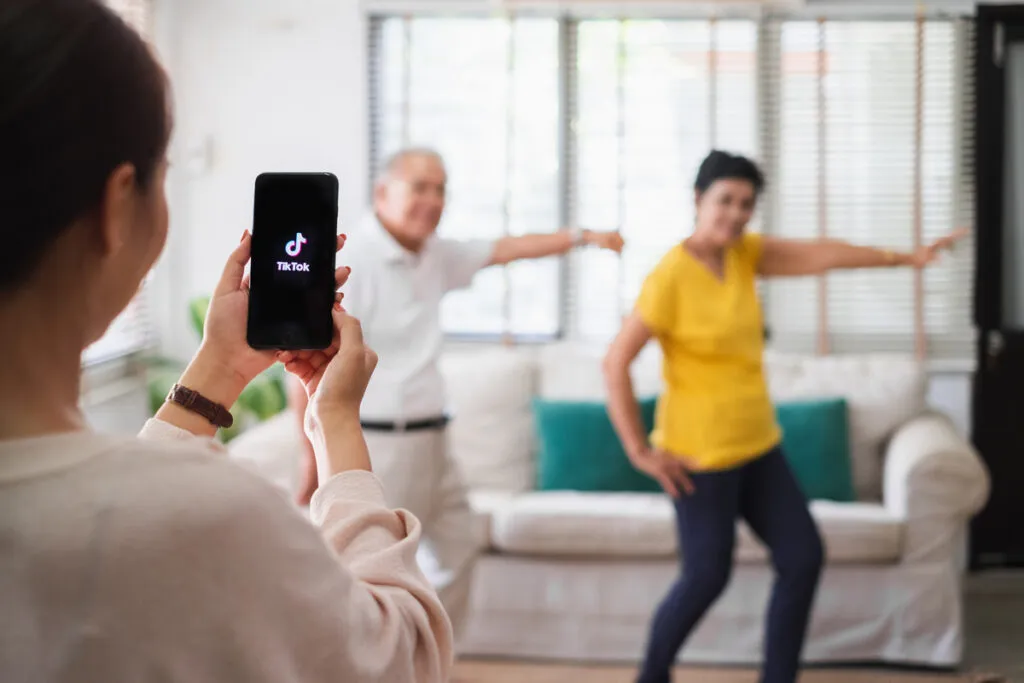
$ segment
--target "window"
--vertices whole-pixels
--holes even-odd
[[[373,145],[374,170],[385,157],[406,145],[434,147],[444,157],[449,173],[448,200],[439,234],[457,238],[490,238],[534,232],[552,232],[559,229],[559,25],[554,19],[388,19],[374,25],[372,35],[380,78],[376,81]],[[549,259],[487,270],[478,275],[471,289],[446,296],[442,314],[444,329],[451,334],[478,336],[552,337],[559,332],[560,263]]]
[[[442,232],[454,236],[495,236],[556,229],[561,223],[623,231],[628,246],[622,256],[590,251],[483,273],[472,290],[446,301],[444,324],[450,333],[488,336],[563,336],[605,343],[636,298],[644,277],[671,246],[690,232],[694,218],[692,183],[700,160],[714,147],[759,158],[770,183],[752,229],[787,238],[828,237],[907,251],[972,220],[970,23],[966,20],[806,21],[776,18],[716,20],[382,17],[372,22],[373,162],[408,143],[435,146],[447,159],[452,190]],[[972,249],[964,245],[919,276],[906,270],[836,273],[821,279],[771,281],[762,287],[767,325],[775,348],[802,352],[915,352],[934,358],[970,359],[973,345],[970,305]]]
[[[83,355],[83,364],[91,365],[127,355],[145,348],[152,339],[150,318],[147,312],[146,298],[147,290],[144,286],[128,307],[111,325],[102,338],[86,349]],[[144,35],[148,35],[148,3],[144,0],[107,0],[107,4],[121,15],[132,26]]]
[[[770,169],[773,198],[768,231],[779,236],[797,238],[831,237],[908,251],[915,247],[915,230],[924,244],[970,221],[970,137],[963,136],[962,85],[968,78],[962,58],[967,38],[964,25],[952,21],[818,22],[775,22],[767,27],[780,54],[767,84],[776,97],[777,134],[774,167]],[[958,254],[925,271],[918,286],[910,270],[841,272],[819,280],[772,281],[768,286],[766,308],[775,343],[788,349],[847,352],[862,349],[899,352],[927,351],[931,356],[971,356],[969,246],[963,245]]]

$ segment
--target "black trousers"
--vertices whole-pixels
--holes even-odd
[[[802,648],[823,560],[823,545],[804,496],[779,448],[731,470],[691,474],[695,491],[675,500],[679,545],[682,556],[682,573],[660,605],[653,620],[639,683],[667,683],[672,679],[670,671],[685,640],[727,585],[732,571],[737,517],[742,517],[768,547],[776,576],[767,616],[762,683],[796,683]]]

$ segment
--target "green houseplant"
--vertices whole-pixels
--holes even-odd
[[[219,431],[218,436],[226,444],[247,428],[272,417],[284,410],[287,404],[284,369],[280,364],[276,364],[252,381],[241,394],[235,405],[230,408],[234,421],[233,427]],[[177,360],[164,357],[152,357],[147,360],[147,387],[151,414],[156,414],[168,393],[185,368],[185,364]],[[210,297],[198,297],[189,302],[189,316],[192,327],[201,339],[207,311]]]

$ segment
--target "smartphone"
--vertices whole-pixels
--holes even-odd
[[[330,173],[263,173],[255,180],[251,262],[251,272],[247,335],[248,344],[255,349],[305,350],[324,349],[331,344],[333,333],[332,309],[336,289],[335,272],[338,202],[338,179]]]

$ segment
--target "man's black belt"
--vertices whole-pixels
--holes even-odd
[[[450,419],[447,415],[438,417],[405,421],[361,421],[362,428],[367,431],[404,433],[405,432],[443,429],[448,423]]]

